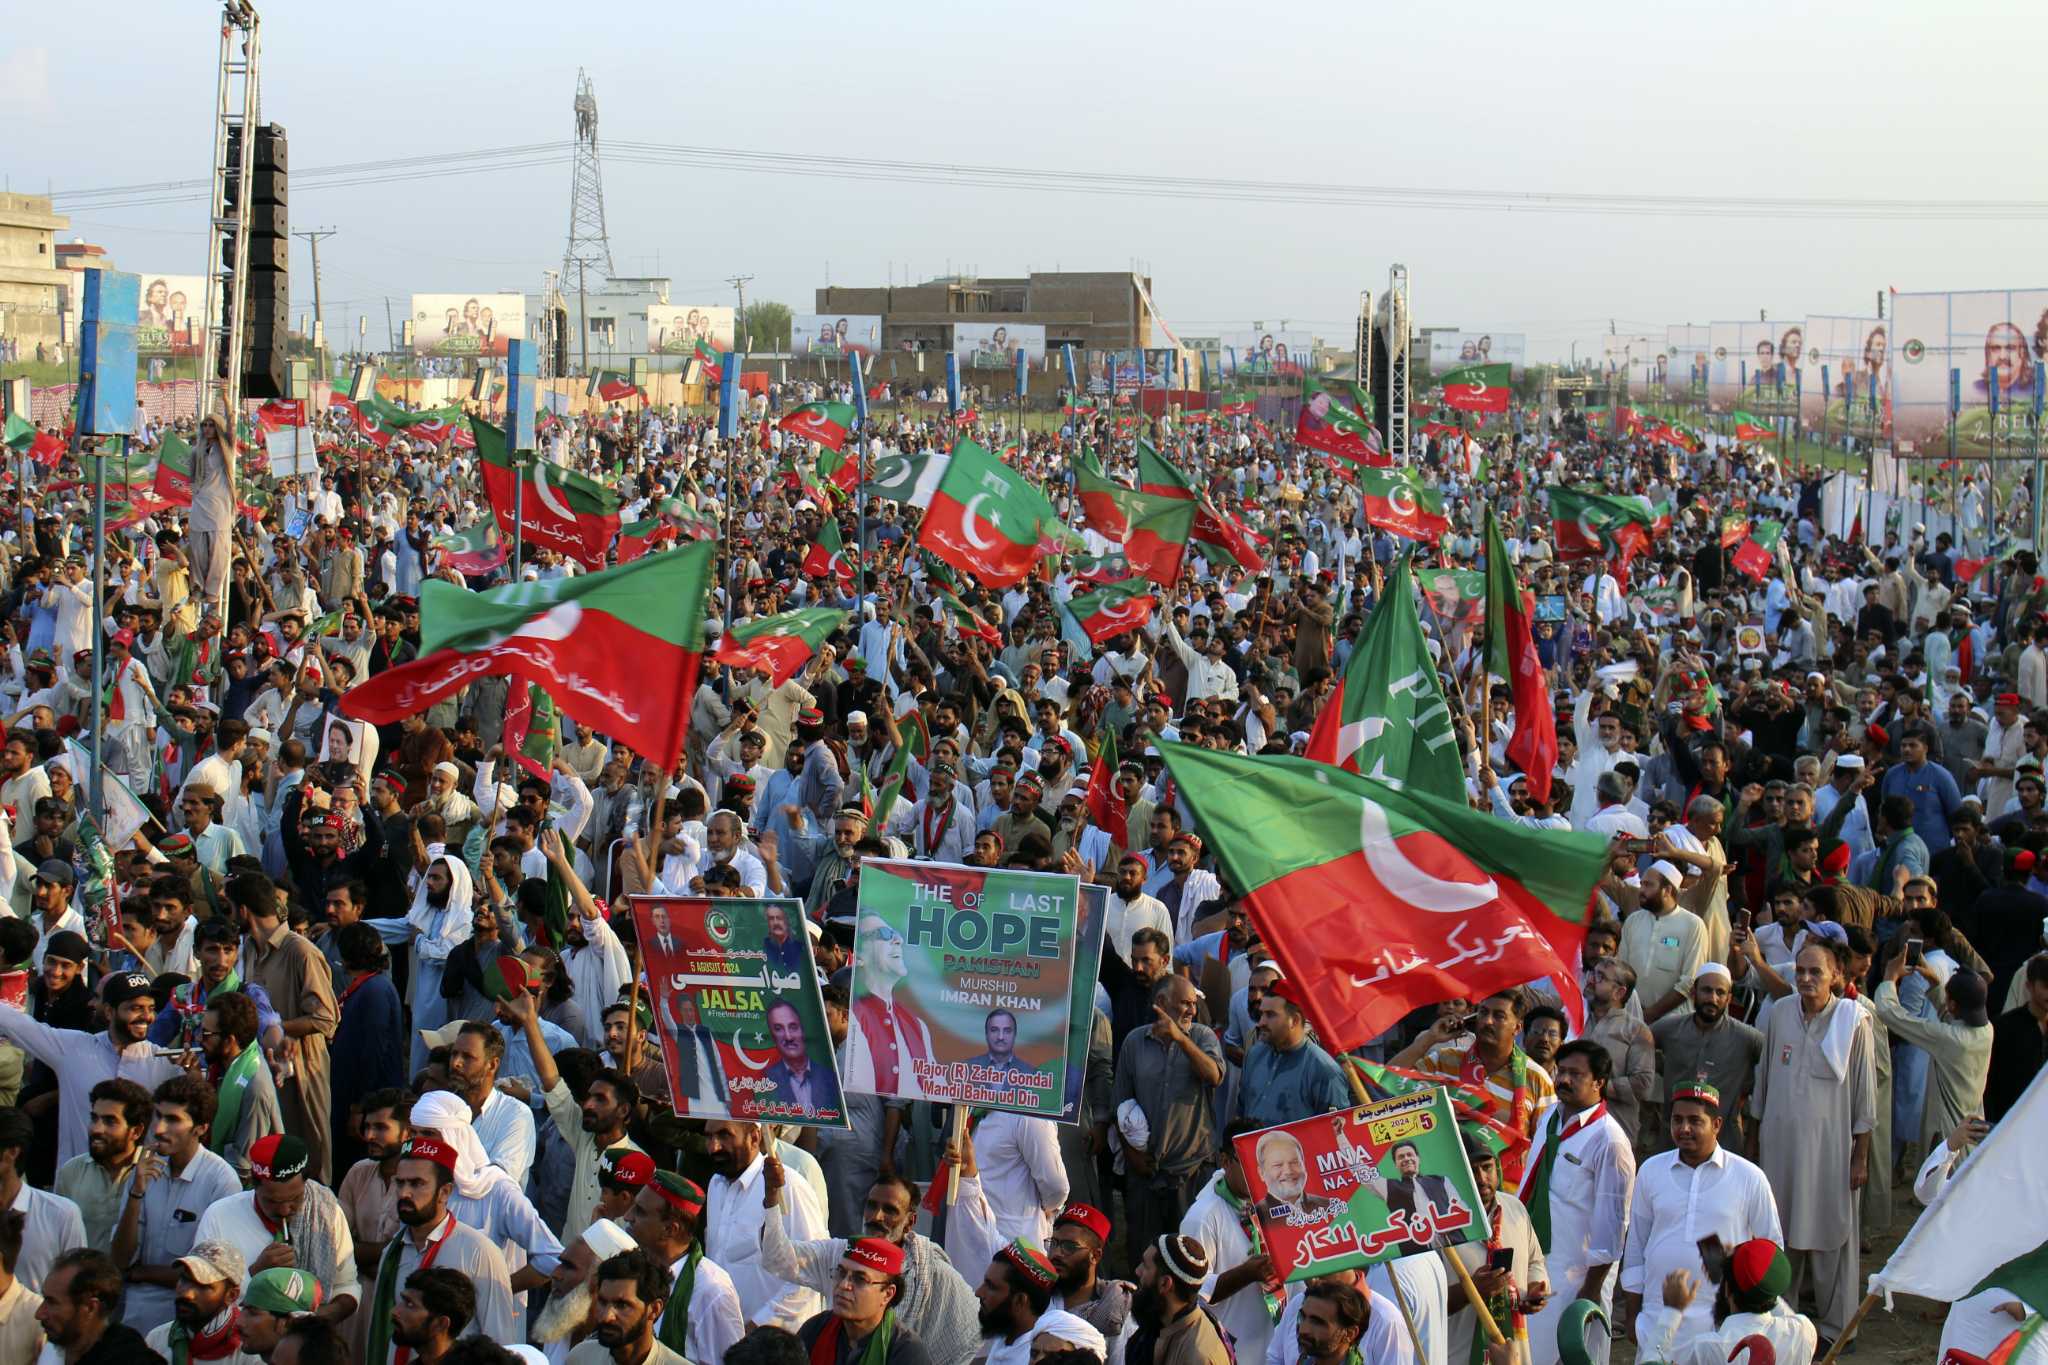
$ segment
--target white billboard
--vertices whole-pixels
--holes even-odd
[[[1254,326],[1223,333],[1220,339],[1223,348],[1222,373],[1226,378],[1299,376],[1306,369],[1315,345],[1314,333],[1305,330]]]
[[[714,351],[727,352],[733,351],[735,330],[735,309],[728,305],[650,305],[647,310],[648,348],[655,354],[688,355],[694,353],[697,341],[702,340]]]
[[[878,315],[793,314],[791,320],[791,354],[826,357],[859,354],[867,358],[880,349],[882,318]]]
[[[1952,400],[1956,411],[1956,448],[1972,457],[2027,440],[2037,377],[2048,364],[2048,290],[1989,290],[1969,292],[1894,294],[1889,394],[1895,439],[1921,453],[1945,444]]]
[[[140,275],[140,294],[137,325],[137,355],[146,357],[197,354],[203,347],[206,279],[202,276],[146,273]]]
[[[1042,363],[1045,355],[1045,327],[1038,324],[1001,323],[955,323],[953,330],[954,351],[963,368],[994,369],[1014,366],[1016,350],[1023,349],[1032,365]]]
[[[505,356],[510,338],[525,336],[525,300],[522,294],[440,294],[413,294],[409,305],[414,327],[413,348],[418,354],[448,356]]]
[[[1802,421],[1817,425],[1824,421],[1836,429],[1852,421],[1865,426],[1882,416],[1884,398],[1888,393],[1888,333],[1886,323],[1872,316],[1809,315],[1805,318],[1799,393]]]
[[[1526,337],[1522,334],[1475,331],[1436,331],[1431,334],[1429,361],[1431,373],[1437,375],[1467,365],[1508,363],[1511,367],[1511,375],[1519,377],[1525,367]]]

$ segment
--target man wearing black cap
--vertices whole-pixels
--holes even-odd
[[[115,1078],[133,1080],[148,1090],[182,1072],[175,1062],[155,1056],[147,1038],[157,1010],[149,976],[141,973],[120,973],[109,976],[101,987],[101,999],[108,1021],[106,1031],[94,1033],[48,1026],[14,1005],[0,1003],[0,1035],[52,1069],[59,1078],[58,1164],[86,1152],[91,1090],[101,1081]]]
[[[70,861],[53,857],[41,861],[35,869],[31,899],[34,920],[39,931],[39,940],[31,959],[31,964],[39,969],[45,948],[52,935],[62,931],[84,933],[86,925],[82,915],[69,902],[76,878]]]

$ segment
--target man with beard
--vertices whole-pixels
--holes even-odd
[[[409,1114],[412,1101],[411,1093],[395,1087],[366,1093],[359,1105],[359,1136],[366,1154],[346,1173],[336,1195],[345,1214],[354,1243],[358,1273],[365,1267],[375,1268],[387,1244],[400,1230],[393,1187],[398,1159],[411,1135]],[[368,1312],[354,1313],[345,1329],[350,1338],[351,1358],[360,1359],[367,1334]],[[374,1282],[357,1281],[358,1302],[368,1302],[374,1295]]]
[[[940,1245],[914,1231],[919,1206],[918,1191],[909,1180],[894,1174],[877,1178],[866,1193],[861,1225],[865,1240],[894,1246],[901,1255],[897,1293],[889,1306],[904,1329],[913,1334],[934,1361],[970,1359],[978,1341],[973,1292]],[[840,1272],[853,1239],[829,1238],[792,1243],[781,1218],[763,1218],[760,1248],[761,1267],[767,1273],[826,1295],[836,1295]],[[763,1207],[778,1207],[785,1178],[782,1163],[771,1155],[763,1160]]]
[[[150,1111],[150,1093],[132,1081],[106,1080],[92,1087],[87,1154],[72,1158],[57,1169],[55,1191],[77,1205],[85,1221],[87,1245],[107,1252]]]
[[[808,1320],[798,1333],[813,1359],[826,1365],[931,1365],[931,1358],[915,1332],[899,1321],[896,1306],[902,1295],[903,1248],[883,1239],[861,1238],[848,1244],[840,1263],[834,1267],[831,1309]]]
[[[551,1365],[562,1365],[571,1350],[591,1333],[595,1293],[595,1270],[605,1259],[636,1249],[637,1243],[619,1224],[608,1219],[598,1219],[566,1247],[551,1276],[551,1292],[547,1303],[534,1324],[533,1335]]]
[[[1105,928],[1106,941],[1115,946],[1117,953],[1128,961],[1131,955],[1133,935],[1141,929],[1152,928],[1172,939],[1172,922],[1163,903],[1144,891],[1147,869],[1143,857],[1135,853],[1122,854],[1106,905]]]
[[[985,1365],[1025,1365],[1030,1357],[1031,1331],[1048,1309],[1057,1277],[1050,1262],[1039,1248],[1019,1237],[998,1249],[975,1292],[979,1305],[978,1319],[983,1338],[988,1342]]]
[[[1121,1351],[1133,1328],[1131,1313],[1132,1284],[1099,1277],[1098,1270],[1111,1233],[1111,1222],[1103,1211],[1086,1204],[1070,1203],[1059,1215],[1044,1249],[1057,1274],[1050,1309],[1070,1313],[1097,1329],[1117,1353]]]
[[[338,1201],[325,1186],[307,1177],[308,1149],[298,1137],[275,1133],[253,1144],[250,1154],[253,1188],[215,1203],[201,1216],[194,1240],[222,1240],[238,1248],[253,1273],[275,1268],[295,1269],[334,1290],[320,1310],[321,1316],[338,1323],[355,1310],[357,1269],[353,1242]]]
[[[706,1257],[699,1226],[705,1200],[700,1187],[670,1171],[656,1170],[648,1183],[640,1189],[624,1223],[636,1244],[666,1268],[671,1290],[658,1312],[655,1334],[662,1345],[693,1361],[722,1359],[725,1350],[745,1333],[740,1296],[732,1278],[720,1264]]]
[[[1392,1211],[1405,1212],[1412,1219],[1426,1213],[1435,1218],[1456,1212],[1461,1206],[1446,1176],[1421,1174],[1419,1152],[1413,1142],[1400,1141],[1390,1151],[1397,1174],[1391,1177],[1384,1175],[1376,1167],[1367,1169],[1362,1176],[1365,1186]],[[1402,1243],[1404,1256],[1451,1244],[1447,1234],[1437,1234],[1428,1239]]]
[[[239,1193],[241,1184],[232,1167],[206,1146],[217,1110],[213,1088],[196,1077],[181,1076],[160,1084],[152,1097],[154,1110],[148,1144],[140,1155],[112,1237],[111,1254],[116,1263],[125,1267],[129,1287],[123,1320],[140,1331],[149,1331],[167,1322],[181,1277],[178,1261],[192,1246],[198,1219],[211,1204]],[[233,1281],[238,1288],[246,1269],[236,1253]]]
[[[451,1088],[469,1106],[474,1129],[492,1163],[506,1170],[516,1184],[523,1185],[534,1160],[536,1131],[531,1107],[497,1088],[498,1075],[505,1056],[505,1038],[490,1024],[467,1022],[449,1046],[449,1072]],[[530,1005],[534,997],[522,994]]]
[[[567,1358],[568,1365],[691,1365],[687,1359],[655,1339],[654,1325],[661,1311],[669,1280],[657,1257],[642,1248],[611,1256],[598,1266],[593,1310],[594,1336],[576,1347]]]
[[[292,1069],[280,1090],[285,1128],[308,1145],[312,1178],[326,1182],[329,1168],[331,1070],[328,1044],[338,1024],[339,1011],[332,986],[332,972],[318,947],[286,925],[279,891],[267,876],[254,872],[239,874],[228,883],[227,898],[235,907],[246,937],[242,958],[245,979],[263,988],[283,1020],[284,1048]]]
[[[503,1011],[517,1021],[523,1033],[549,1115],[561,1137],[574,1153],[574,1172],[562,1227],[573,1237],[589,1224],[600,1197],[599,1168],[602,1157],[614,1148],[640,1149],[625,1132],[641,1098],[637,1084],[614,1068],[602,1068],[593,1075],[579,1104],[561,1074],[542,1032],[537,1003],[531,995],[521,993],[501,1002]]]
[[[43,1302],[35,1314],[48,1339],[43,1358],[57,1358],[69,1365],[162,1365],[163,1357],[145,1345],[141,1334],[119,1322],[123,1285],[121,1273],[104,1253],[79,1247],[59,1257],[43,1286]]]
[[[157,1010],[148,975],[131,972],[110,975],[101,986],[101,999],[108,1021],[105,1032],[91,1033],[48,1026],[14,1005],[0,1003],[0,1037],[17,1044],[31,1057],[49,1067],[62,1080],[59,1087],[57,1160],[61,1164],[86,1151],[92,1088],[105,1079],[128,1079],[150,1089],[182,1072],[174,1061],[154,1055],[147,1038]]]
[[[249,1175],[249,1149],[263,1137],[283,1130],[282,1115],[277,1092],[256,1040],[258,1022],[255,1004],[248,996],[236,991],[216,991],[208,997],[200,1038],[208,1081],[216,1087],[219,1100],[209,1147],[229,1162],[241,1179]]]
[[[438,1365],[475,1315],[477,1291],[465,1274],[449,1268],[427,1267],[412,1272],[391,1311],[391,1343],[410,1352],[410,1359],[422,1365]]]
[[[173,1317],[147,1331],[144,1344],[177,1365],[200,1361],[210,1365],[253,1365],[261,1358],[244,1348],[239,1299],[247,1268],[238,1251],[223,1242],[196,1243],[170,1267],[174,1285]],[[133,1328],[134,1306],[131,1295],[124,1318]]]
[[[379,1262],[368,1330],[367,1365],[392,1365],[395,1351],[406,1344],[393,1335],[401,1285],[409,1283],[415,1272],[427,1268],[461,1271],[475,1287],[475,1307],[467,1328],[498,1342],[514,1340],[512,1291],[504,1257],[498,1246],[482,1233],[460,1222],[449,1210],[458,1159],[457,1148],[438,1140],[415,1136],[400,1155],[393,1182],[401,1231],[387,1246]]]
[[[706,823],[705,849],[692,879],[692,894],[703,894],[704,875],[715,868],[729,866],[737,872],[748,896],[765,897],[771,889],[781,895],[780,873],[770,854],[759,858],[745,847],[745,828],[738,815],[728,809],[712,812]]]
[[[714,1120],[706,1125],[708,1152],[714,1174],[708,1194],[704,1252],[727,1272],[738,1292],[744,1319],[750,1325],[773,1324],[793,1331],[823,1307],[821,1296],[808,1286],[791,1283],[769,1271],[762,1261],[764,1224],[771,1215],[764,1200],[766,1176],[760,1125]],[[822,1239],[827,1229],[821,1202],[807,1180],[788,1185],[780,1203],[784,1234],[797,1243]],[[638,1208],[654,1195],[643,1192]]]
[[[1520,989],[1511,988],[1493,993],[1480,1000],[1471,1025],[1472,1041],[1462,1048],[1455,1041],[1462,1026],[1451,1015],[1442,1015],[1418,1041],[1393,1059],[1393,1065],[1417,1068],[1428,1075],[1483,1090],[1492,1098],[1503,1122],[1526,1136],[1533,1136],[1541,1118],[1556,1101],[1554,1086],[1542,1067],[1531,1064],[1518,1041],[1526,1000]],[[1522,1172],[1519,1156],[1505,1167],[1503,1179],[1518,1185]]]
[[[1763,1046],[1762,1032],[1728,1013],[1732,993],[1732,975],[1728,967],[1709,961],[1695,975],[1691,991],[1692,1011],[1670,1013],[1651,1027],[1666,1085],[1674,1087],[1702,1080],[1719,1095],[1722,1123],[1730,1125],[1731,1140],[1738,1140],[1744,1126],[1743,1112]],[[1738,954],[1748,951],[1748,944],[1738,945]]]
[[[1298,1298],[1292,1357],[1300,1365],[1344,1365],[1363,1356],[1359,1350],[1373,1314],[1362,1285],[1350,1283],[1338,1276],[1324,1276],[1310,1282]],[[1398,1358],[1400,1343],[1388,1342],[1396,1354],[1371,1356],[1377,1362]],[[1283,1348],[1283,1360],[1289,1355]]]
[[[1136,1288],[1131,1307],[1137,1325],[1124,1356],[1133,1365],[1227,1365],[1233,1358],[1218,1325],[1201,1296],[1200,1289],[1210,1274],[1210,1260],[1201,1243],[1187,1236],[1164,1235],[1145,1250],[1135,1272]],[[1263,1346],[1253,1358],[1264,1358]]]

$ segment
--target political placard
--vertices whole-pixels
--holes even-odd
[[[1066,1081],[1059,1121],[1071,1123],[1084,1123],[1081,1107],[1095,1014],[1095,993],[1100,971],[1106,926],[1108,886],[1097,883],[1081,883],[1076,932],[1066,1059]]]
[[[800,901],[777,899],[634,896],[631,904],[674,1111],[680,1117],[770,1122],[848,1128],[836,1062]]]
[[[1457,1245],[1480,1237],[1487,1231],[1482,1205],[1449,1098],[1438,1087],[1238,1136],[1235,1146],[1276,1277],[1291,1281]]]
[[[863,858],[858,890],[851,1024],[847,1047],[846,1086],[853,1092],[1001,1109],[1058,1119],[1066,1109],[1079,893],[1077,876]]]

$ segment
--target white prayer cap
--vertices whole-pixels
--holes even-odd
[[[869,719],[866,713],[860,710],[848,711],[845,719],[849,726],[867,724]]]
[[[1852,753],[1837,754],[1835,761],[1835,767],[1839,770],[1847,770],[1852,771],[1861,770],[1865,765],[1861,755]]]
[[[273,735],[268,729],[259,727],[250,730],[246,737],[249,742],[267,745],[275,745],[275,740]]]
[[[1063,1310],[1047,1312],[1040,1317],[1031,1334],[1030,1340],[1050,1339],[1071,1347],[1078,1347],[1093,1354],[1099,1359],[1107,1359],[1107,1344],[1103,1332],[1077,1315]]]
[[[1716,962],[1706,962],[1695,972],[1695,981],[1712,977],[1720,979],[1732,986],[1733,979],[1729,969],[1723,964]]]
[[[1682,884],[1682,875],[1677,867],[1670,861],[1666,859],[1659,859],[1646,870],[1657,874],[1675,889]]]
[[[598,1260],[635,1249],[638,1242],[612,1218],[601,1218],[593,1221],[580,1236]]]
[[[459,777],[460,770],[453,761],[441,761],[436,764],[433,770],[436,774],[445,772],[452,777]]]

